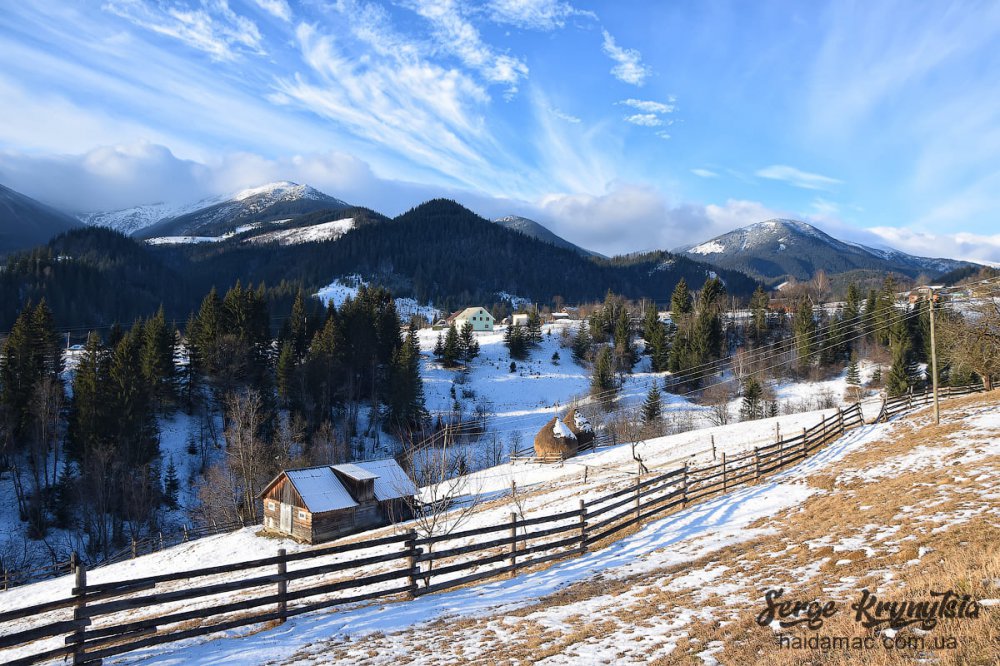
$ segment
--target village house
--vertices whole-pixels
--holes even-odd
[[[264,505],[264,529],[269,532],[283,534],[310,543],[320,543],[348,534],[412,518],[410,507],[418,489],[394,459],[380,460],[285,470],[280,473],[265,487],[260,496]]]
[[[494,331],[495,319],[485,308],[476,306],[467,308],[449,317],[449,324],[453,323],[460,331],[466,322],[470,323],[474,331],[480,332],[485,331]]]
[[[519,325],[523,327],[527,327],[529,316],[527,313],[516,313],[511,316],[511,326]]]

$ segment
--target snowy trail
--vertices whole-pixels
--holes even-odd
[[[747,529],[755,521],[800,503],[816,491],[804,483],[804,478],[884,435],[891,425],[865,426],[849,433],[797,467],[775,475],[760,485],[747,487],[707,501],[648,524],[639,531],[602,550],[560,562],[546,569],[514,578],[419,598],[413,601],[382,604],[294,618],[283,626],[243,637],[237,632],[214,641],[180,643],[127,655],[121,663],[182,664],[252,664],[287,660],[324,647],[315,643],[331,640],[345,642],[373,632],[392,633],[441,618],[499,614],[531,603],[544,596],[599,574],[619,578],[693,561],[726,546],[758,537],[767,531]]]

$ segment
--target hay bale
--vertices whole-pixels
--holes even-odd
[[[536,435],[534,441],[535,455],[539,457],[556,457],[569,458],[575,456],[578,450],[578,443],[576,437],[571,429],[557,417],[553,417],[550,421],[546,423]]]
[[[588,419],[575,409],[571,409],[564,417],[563,420],[576,436],[579,449],[592,443],[595,438],[595,433],[593,428]]]

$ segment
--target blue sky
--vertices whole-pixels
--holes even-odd
[[[539,220],[574,242],[607,253],[676,247],[778,214],[812,221],[835,235],[919,253],[1000,260],[1000,4],[881,2],[567,2],[560,0],[399,0],[395,2],[260,0],[109,0],[94,2],[36,0],[4,6],[0,26],[0,182],[59,207],[83,210],[118,208],[157,201],[188,201],[274,180],[304,181],[340,198],[394,215],[432,196],[452,196],[487,217],[517,213]]]

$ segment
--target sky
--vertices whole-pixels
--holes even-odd
[[[394,216],[435,196],[453,198],[486,217],[514,214],[535,219],[576,244],[607,254],[677,248],[771,216],[804,219],[838,237],[924,254],[1000,262],[1000,2],[804,2],[484,0],[334,0],[34,0],[4,5],[0,26],[0,183],[66,211],[97,211],[165,201],[185,203],[280,179],[309,184],[335,197]]]

